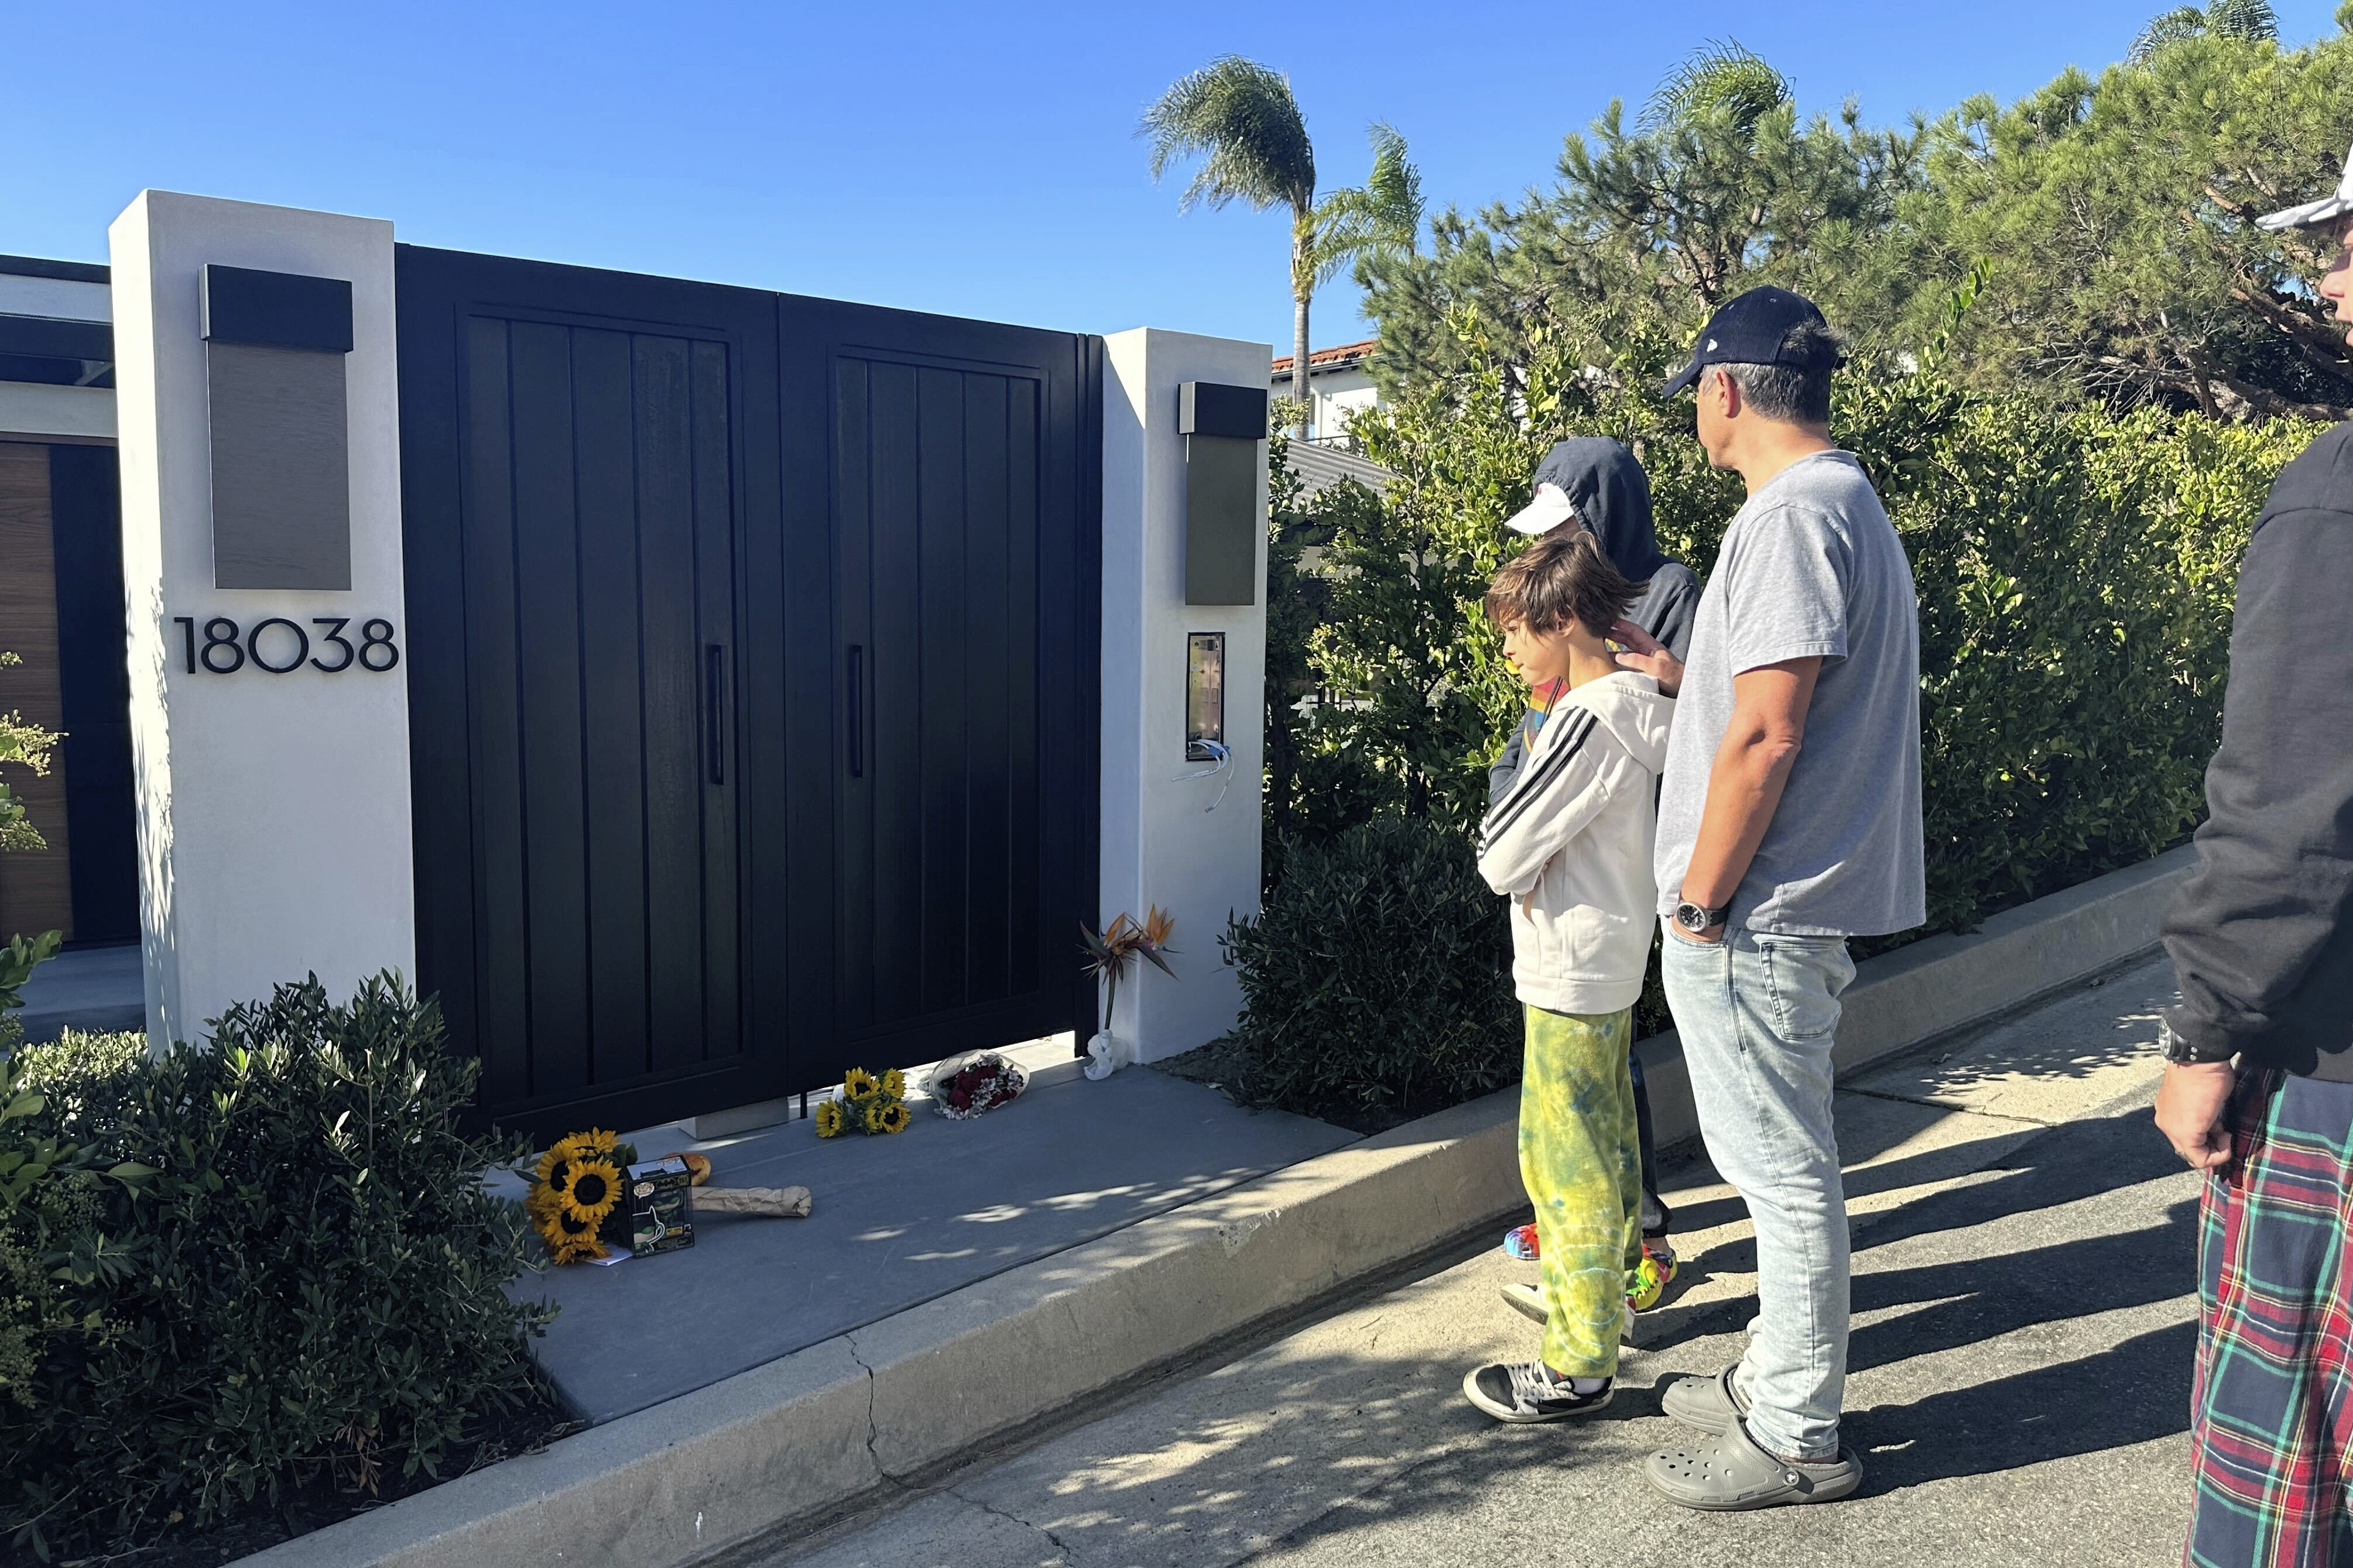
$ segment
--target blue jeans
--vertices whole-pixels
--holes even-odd
[[[1836,1456],[1849,1341],[1850,1240],[1833,1119],[1831,1049],[1842,994],[1855,973],[1843,940],[1735,931],[1720,944],[1697,944],[1669,931],[1663,940],[1662,979],[1687,1063],[1705,1146],[1715,1169],[1745,1199],[1756,1230],[1758,1308],[1737,1383],[1752,1407],[1746,1425],[1759,1447],[1788,1460],[1827,1460]]]

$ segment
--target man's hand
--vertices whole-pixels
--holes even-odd
[[[2232,1138],[2224,1121],[2234,1083],[2234,1070],[2228,1062],[2168,1064],[2155,1107],[2155,1121],[2177,1152],[2195,1170],[2214,1170],[2227,1163],[2232,1154]]]
[[[1685,666],[1651,635],[1630,620],[1620,619],[1611,626],[1609,637],[1626,646],[1627,651],[1615,656],[1619,667],[1652,675],[1663,694],[1672,698],[1678,694]]]

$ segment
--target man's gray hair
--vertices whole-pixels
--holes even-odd
[[[1782,351],[1787,362],[1771,364],[1724,363],[1718,366],[1739,389],[1743,402],[1764,419],[1810,426],[1826,426],[1830,421],[1831,380],[1834,372],[1848,361],[1845,339],[1823,322],[1804,321],[1792,328],[1783,340]]]

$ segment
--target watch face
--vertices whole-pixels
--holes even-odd
[[[1707,911],[1698,906],[1686,902],[1679,905],[1675,912],[1676,922],[1683,928],[1695,933],[1704,931],[1708,927]]]

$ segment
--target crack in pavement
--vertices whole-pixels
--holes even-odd
[[[947,1494],[970,1506],[1044,1537],[1056,1550],[1067,1568],[1079,1568],[1077,1558],[1070,1547],[1050,1530],[952,1487],[946,1489]]]
[[[1889,1101],[1917,1105],[1957,1114],[2014,1123],[2023,1127],[2050,1128],[2066,1125],[2065,1120],[2055,1121],[2042,1119],[1987,1110],[1969,1105],[1926,1096],[1901,1094],[1890,1091],[1840,1085],[1836,1092]]]

